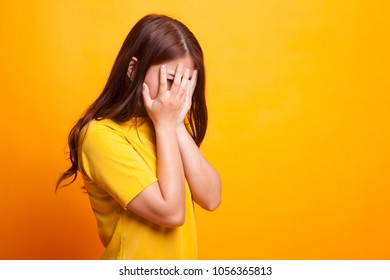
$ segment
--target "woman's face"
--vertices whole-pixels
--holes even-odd
[[[167,86],[169,91],[172,84],[176,71],[177,67],[180,63],[183,64],[183,70],[188,69],[190,70],[190,78],[194,70],[194,62],[192,58],[188,55],[186,56],[168,61],[163,63],[151,66],[148,70],[145,77],[144,83],[146,83],[149,88],[151,98],[154,99],[157,97],[158,93],[159,85],[160,69],[162,65],[165,65],[167,70]]]

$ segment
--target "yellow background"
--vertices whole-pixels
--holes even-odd
[[[197,36],[204,50],[208,78],[207,95],[210,117],[209,129],[202,150],[219,171],[223,181],[223,203],[215,213],[209,213],[197,208],[200,259],[390,259],[390,133],[389,129],[390,111],[390,26],[388,1],[319,0],[199,1],[115,1],[41,0],[37,1],[3,1],[0,5],[0,54],[1,132],[0,259],[97,259],[102,251],[88,197],[80,189],[82,182],[54,193],[54,186],[59,174],[68,167],[65,148],[68,132],[83,111],[100,93],[124,38],[138,19],[149,13],[164,13],[182,20]]]

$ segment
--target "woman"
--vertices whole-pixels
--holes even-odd
[[[207,124],[207,111],[205,101],[205,74],[201,47],[191,31],[182,23],[169,17],[160,15],[148,15],[141,19],[132,29],[125,40],[119,52],[106,85],[101,94],[78,121],[71,131],[68,140],[70,151],[71,166],[58,180],[56,189],[62,181],[73,176],[74,181],[79,171],[82,175],[97,221],[99,237],[106,248],[101,259],[197,259],[197,250],[193,201],[205,209],[211,211],[217,208],[221,200],[221,182],[218,174],[202,155],[198,148],[205,135]]]

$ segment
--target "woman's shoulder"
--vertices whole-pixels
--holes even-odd
[[[91,121],[81,130],[84,134],[88,135],[92,133],[109,131],[116,132],[125,132],[129,131],[131,127],[131,123],[135,122],[134,121],[130,121],[123,123],[118,123],[110,119],[95,119]]]
[[[112,140],[121,141],[126,140],[124,141],[130,142],[137,141],[141,138],[153,139],[153,130],[147,122],[140,123],[139,120],[133,119],[126,122],[119,123],[109,119],[99,119],[90,121],[82,130],[81,133],[80,141],[86,143],[84,142],[96,141],[99,139],[104,139],[105,142]]]
[[[85,142],[88,138],[104,137],[108,134],[113,134],[120,135],[122,134],[122,130],[120,126],[118,124],[111,120],[107,119],[96,120],[94,119],[84,126],[81,131],[80,136],[80,140],[81,142]]]
[[[83,127],[80,134],[79,142],[80,146],[78,147],[83,150],[87,150],[91,148],[94,150],[97,148],[102,148],[106,146],[112,146],[126,138],[125,135],[120,128],[116,123],[110,120],[106,119],[100,120],[93,120]]]
[[[86,125],[83,128],[81,132],[82,138],[87,138],[91,135],[107,135],[107,133],[111,133],[127,138],[131,136],[148,133],[151,129],[147,123],[135,118],[128,121],[120,123],[110,119],[95,119],[91,121]]]

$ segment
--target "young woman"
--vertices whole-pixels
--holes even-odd
[[[219,175],[201,153],[198,148],[204,138],[207,125],[207,112],[205,100],[205,72],[201,47],[191,31],[182,23],[169,17],[160,15],[148,15],[141,19],[132,29],[125,40],[116,59],[106,85],[101,94],[86,111],[70,132],[68,142],[70,150],[71,167],[58,179],[56,188],[67,178],[73,177],[73,183],[79,171],[81,173],[97,220],[98,232],[105,249],[101,259],[197,259],[197,248],[193,201],[205,209],[211,211],[217,208],[221,200],[221,184]]]

